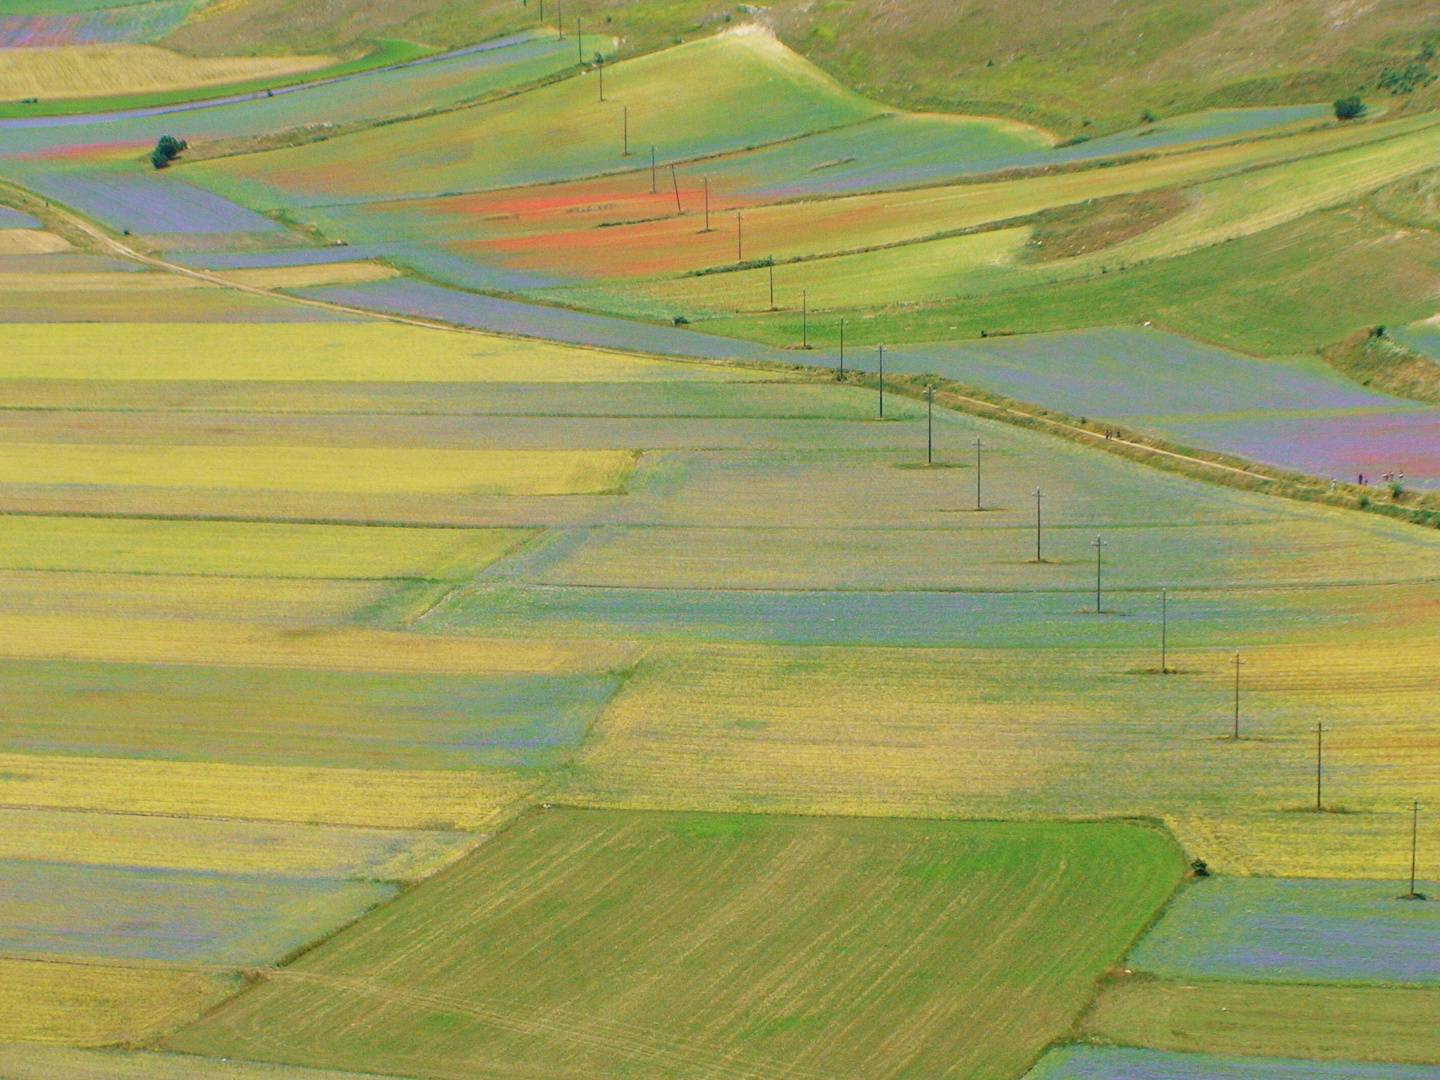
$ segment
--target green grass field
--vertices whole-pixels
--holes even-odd
[[[224,1062],[194,1056],[147,1052],[77,1049],[32,1043],[0,1044],[0,1065],[9,1080],[382,1080],[375,1075],[304,1069],[251,1062]]]
[[[1198,981],[1172,982],[1137,976],[1109,981],[1080,1027],[1084,1033],[1102,1040],[1167,1050],[1300,1058],[1440,1064],[1440,1056],[1429,1033],[1440,1014],[1440,992],[1427,988],[1354,987]]]
[[[341,935],[208,1020],[168,1040],[173,1049],[333,1068],[421,1068],[433,1076],[523,1074],[681,1076],[783,1069],[868,1075],[943,1067],[959,1076],[1014,1076],[1064,1027],[1096,977],[1151,914],[1179,875],[1179,855],[1161,834],[1131,825],[1043,826],[557,811],[534,812],[474,855],[348,934]],[[1026,1009],[1007,1008],[1007,995],[1025,987]]]

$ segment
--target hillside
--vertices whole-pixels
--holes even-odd
[[[1196,0],[1182,4],[1169,0],[989,0],[909,0],[853,0],[848,3],[778,0],[755,13],[789,45],[848,84],[889,103],[914,108],[997,113],[1044,124],[1071,135],[1128,127],[1146,108],[1160,117],[1212,106],[1315,101],[1362,89],[1391,106],[1435,99],[1435,86],[1395,95],[1376,85],[1384,72],[1403,73],[1429,40],[1440,38],[1440,17],[1426,0]],[[542,8],[509,0],[403,0],[399,3],[376,0],[220,0],[198,11],[165,42],[187,52],[227,52],[237,47],[258,51],[331,49],[389,35],[450,48],[535,23]],[[731,21],[753,17],[724,0],[573,0],[562,5],[567,27],[577,16],[624,39],[624,52],[639,53],[712,32]]]

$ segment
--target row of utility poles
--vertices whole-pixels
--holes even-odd
[[[1229,663],[1233,667],[1232,718],[1230,740],[1237,742],[1241,739],[1242,693],[1241,672],[1246,660],[1237,650]],[[1328,730],[1322,722],[1317,722],[1315,729],[1315,812],[1324,812],[1324,769],[1325,753],[1324,736]],[[1410,808],[1412,820],[1409,890],[1400,899],[1426,899],[1417,889],[1419,798],[1413,800]],[[1163,587],[1159,592],[1160,618],[1160,674],[1167,675],[1179,673],[1169,665],[1169,640],[1168,629],[1169,589]],[[1103,553],[1109,542],[1097,535],[1091,544],[1095,551],[1095,613],[1103,614]],[[926,405],[926,465],[934,465],[934,386],[928,383],[924,390]],[[1038,487],[1032,493],[1035,503],[1034,533],[1035,537],[1035,563],[1044,563],[1042,541],[1042,500],[1047,497],[1042,488]],[[981,437],[973,439],[975,478],[975,511],[982,511],[982,468],[984,443]],[[884,345],[878,348],[880,397],[879,414],[883,419],[883,365]]]
[[[1241,673],[1245,660],[1237,650],[1231,661],[1233,677],[1231,741],[1241,740]],[[1169,589],[1160,589],[1160,675],[1177,673],[1169,664]],[[1411,854],[1409,890],[1402,899],[1425,899],[1417,890],[1419,799],[1414,799],[1411,806]],[[1324,723],[1315,724],[1315,812],[1324,811]],[[1097,535],[1089,544],[1095,551],[1095,614],[1103,614],[1104,551],[1110,542]],[[1044,563],[1042,503],[1047,494],[1038,486],[1032,494],[1035,504],[1034,529],[1036,564]],[[974,438],[974,511],[983,511],[983,438]],[[934,386],[926,385],[926,466],[934,465]],[[885,419],[885,345],[877,345],[877,415]],[[745,263],[744,219],[743,208],[735,208],[736,264]],[[801,349],[810,349],[808,290],[801,289]],[[702,177],[703,233],[713,232],[709,177]],[[839,320],[839,358],[837,376],[843,382],[847,377],[844,317]],[[684,211],[675,163],[669,163],[671,186],[677,215],[683,215]],[[630,157],[629,106],[622,106],[622,156]],[[651,194],[659,195],[657,147],[650,145]],[[768,310],[776,312],[773,258],[767,264]],[[604,102],[603,57],[597,52],[592,61],[598,77],[598,99]],[[584,64],[583,28],[579,17],[576,21],[578,59]],[[556,0],[557,20],[561,3]],[[560,37],[564,36],[562,19]],[[544,10],[540,0],[541,19]]]

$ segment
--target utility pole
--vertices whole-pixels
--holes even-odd
[[[845,381],[845,320],[842,316],[839,321],[839,366],[837,376],[837,381]]]
[[[1168,589],[1161,588],[1161,613],[1162,617],[1161,636],[1161,666],[1160,673],[1164,675],[1169,673],[1168,664]]]
[[[927,466],[933,465],[933,400],[934,390],[932,385],[927,384],[925,389],[927,400]]]
[[[1037,487],[1033,493],[1036,508],[1035,521],[1035,547],[1036,555],[1035,560],[1037,564],[1044,562],[1042,555],[1042,522],[1041,501],[1044,496],[1042,489]]]
[[[776,310],[774,295],[774,264],[772,258],[768,267],[769,293],[769,305],[768,310],[772,312]]]
[[[1098,536],[1091,544],[1096,550],[1096,585],[1095,589],[1096,599],[1096,614],[1102,614],[1102,555],[1103,549],[1108,543]]]
[[[563,41],[564,35],[564,22],[561,4],[561,0],[556,0],[556,9],[557,23],[558,39]]]
[[[583,49],[583,39],[581,18],[577,15],[577,28],[576,32],[578,60],[582,66],[584,62]]]
[[[1232,662],[1234,663],[1233,726],[1232,739],[1238,741],[1240,724],[1240,682],[1242,659],[1241,653],[1237,651]]]
[[[677,214],[683,215],[683,210],[680,193],[678,187],[678,179],[676,173],[676,166],[672,162],[670,169],[672,176],[672,185],[676,204]]]
[[[879,418],[884,419],[884,347],[883,343],[878,346],[879,362],[878,368],[879,410]]]
[[[1316,749],[1316,801],[1315,810],[1318,812],[1322,811],[1323,743],[1323,735],[1324,731],[1323,722],[1317,722],[1316,729],[1317,738]]]
[[[628,105],[623,106],[623,147],[622,156],[626,157],[630,156],[630,152],[628,148]]]
[[[983,441],[978,437],[974,440],[975,452],[975,511],[982,511],[982,486],[981,479],[982,453]]]
[[[1412,800],[1412,846],[1410,866],[1410,887],[1406,899],[1425,899],[1424,895],[1417,892],[1416,888],[1418,843],[1418,815],[1420,804],[1417,798]]]
[[[599,53],[595,53],[595,61],[599,84],[599,102],[605,102],[603,82],[603,58]]]

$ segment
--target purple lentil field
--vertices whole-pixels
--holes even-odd
[[[1174,900],[1166,913],[1133,950],[1129,962],[1135,969],[1175,978],[1219,978],[1282,982],[1312,981],[1440,984],[1440,902],[1396,899],[1408,889],[1408,883],[1377,881],[1219,877],[1196,881]],[[1432,886],[1417,885],[1422,893]]]
[[[784,355],[765,346],[681,329],[490,297],[401,278],[361,285],[297,289],[295,294],[364,308],[426,317],[471,327],[574,344],[585,344],[651,353],[711,359]]]
[[[73,955],[178,962],[250,965],[274,962],[323,931],[345,924],[371,907],[394,896],[397,888],[388,884],[278,875],[209,873],[62,864],[16,860],[0,863],[0,950],[11,955]]]
[[[7,206],[0,206],[0,229],[34,229],[42,227],[42,223],[30,215]]]
[[[184,233],[205,234],[272,232],[283,230],[282,225],[195,185],[164,176],[141,173],[85,173],[37,172],[26,175],[25,182],[39,191],[117,229],[146,234]]]
[[[1440,487],[1440,409],[1365,389],[1318,360],[1261,360],[1154,329],[1102,328],[1089,330],[893,348],[886,353],[897,370],[932,373],[1079,416],[1114,420],[1188,444],[1233,454],[1286,469],[1326,478],[1379,483],[1385,474],[1402,474],[1408,487]]]
[[[158,0],[154,2],[62,14],[37,14],[0,17],[0,48],[51,47],[73,45],[153,41],[179,26],[195,6],[195,0]]]
[[[1440,1080],[1440,1067],[1329,1060],[1323,1061],[1175,1052],[1112,1046],[1063,1046],[1050,1051],[1023,1080]]]

